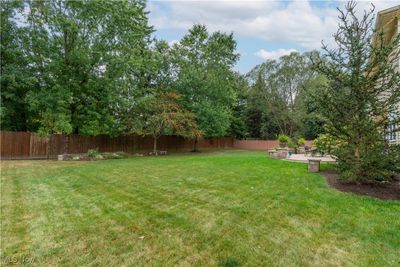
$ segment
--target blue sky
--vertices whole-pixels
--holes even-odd
[[[147,7],[149,13],[149,22],[157,31],[153,34],[159,39],[164,39],[171,43],[179,41],[191,26],[196,23],[206,25],[210,31],[233,32],[237,45],[237,51],[240,55],[240,60],[234,68],[242,73],[248,72],[251,68],[267,59],[275,59],[292,51],[304,52],[315,49],[320,50],[322,39],[329,44],[333,43],[331,36],[335,31],[338,23],[336,7],[342,7],[347,3],[343,1],[311,1],[303,0],[281,1],[240,1],[236,0],[190,1],[149,1]],[[357,8],[360,12],[364,9],[369,8],[371,2],[376,6],[376,12],[399,4],[400,1],[388,0],[386,1],[359,1]]]

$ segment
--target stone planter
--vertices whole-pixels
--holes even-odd
[[[273,158],[280,159],[284,159],[288,157],[289,150],[286,148],[279,148],[275,150],[269,150],[268,152],[269,156],[271,156]]]
[[[284,159],[288,157],[288,152],[290,151],[286,148],[279,148],[278,150],[277,148],[278,158],[280,159]]]

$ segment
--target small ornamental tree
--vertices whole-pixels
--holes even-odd
[[[398,71],[399,48],[400,34],[389,42],[385,42],[385,36],[382,29],[373,30],[374,24],[374,7],[369,11],[365,11],[361,18],[355,12],[356,4],[351,1],[346,5],[345,10],[340,10],[340,19],[339,28],[334,37],[336,48],[332,50],[323,44],[324,56],[313,57],[314,68],[329,79],[329,83],[315,99],[326,122],[326,129],[328,134],[343,143],[338,149],[332,152],[337,157],[339,174],[341,178],[348,181],[366,182],[389,181],[393,176],[395,171],[392,167],[393,156],[384,137],[389,121],[389,114],[396,113],[396,125],[398,125],[400,115],[396,106],[400,101],[400,75]]]
[[[141,102],[139,106],[141,110],[140,117],[133,132],[143,135],[149,135],[153,137],[153,152],[156,156],[158,154],[157,147],[157,142],[160,136],[164,135],[173,134],[189,138],[197,138],[201,136],[200,132],[197,127],[194,114],[188,111],[181,106],[179,102],[179,96],[175,93],[170,92],[168,93],[163,93],[153,96],[145,97]]]

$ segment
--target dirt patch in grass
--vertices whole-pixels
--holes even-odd
[[[336,189],[343,192],[348,192],[359,195],[365,195],[376,198],[384,200],[400,200],[400,177],[397,177],[393,183],[389,184],[367,184],[349,183],[343,182],[337,179],[337,173],[331,170],[325,170],[321,172],[326,178],[329,184]]]

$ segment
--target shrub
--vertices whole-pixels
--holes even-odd
[[[361,147],[360,156],[358,160],[353,156],[354,152],[354,148],[352,145],[346,144],[338,148],[336,152],[338,157],[337,166],[341,179],[352,182],[362,182],[366,183],[371,182],[388,182],[392,180],[396,174],[400,174],[400,146],[390,146],[382,142],[382,143],[374,145],[369,144]]]
[[[396,145],[390,145],[382,138],[382,134],[378,131],[372,131],[367,135],[362,136],[358,143],[354,142],[347,142],[336,139],[328,135],[320,135],[314,142],[318,149],[331,154],[336,157],[337,162],[336,167],[339,173],[339,178],[349,182],[374,183],[390,182],[395,176],[400,173],[400,146]]]
[[[290,138],[287,144],[288,147],[292,149],[295,154],[299,153],[298,152],[298,147],[299,149],[297,142],[296,142],[291,139]]]
[[[99,155],[99,152],[95,149],[89,149],[87,153],[87,156],[90,158],[96,158],[97,155]]]
[[[279,134],[278,137],[278,141],[279,141],[281,146],[286,146],[290,141],[290,137],[286,135],[282,134]]]
[[[319,153],[320,152],[322,154],[334,154],[335,152],[341,144],[343,142],[341,142],[330,135],[326,134],[320,134],[314,141],[313,143],[316,147]]]
[[[303,138],[299,138],[297,142],[298,145],[301,146],[305,145],[305,139]]]
[[[400,175],[400,145],[391,145],[387,150],[387,158],[388,156],[387,166],[391,172],[392,171],[394,174],[399,175]]]

